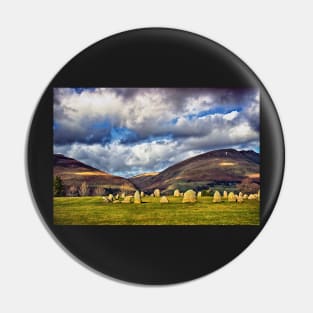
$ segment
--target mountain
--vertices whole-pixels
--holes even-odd
[[[146,192],[149,192],[156,188],[163,190],[173,190],[177,188],[182,190],[188,188],[201,189],[209,187],[213,185],[222,184],[233,184],[240,183],[244,178],[249,178],[259,184],[260,160],[259,154],[253,151],[238,151],[234,149],[223,149],[221,150],[211,151],[188,159],[174,165],[155,175],[136,176],[129,179],[138,188]]]
[[[152,172],[148,173],[145,173],[134,176],[128,179],[139,189],[142,190],[146,190],[145,186],[149,186],[150,182],[151,182],[151,178],[160,174],[157,172]]]
[[[106,172],[99,170],[74,159],[65,156],[60,154],[53,154],[53,172],[54,176],[59,176],[62,180],[66,186],[76,185],[77,186],[85,181],[92,187],[100,185],[106,188],[116,190],[120,190],[121,188],[126,191],[132,191],[136,189],[132,182],[122,177],[112,175]]]

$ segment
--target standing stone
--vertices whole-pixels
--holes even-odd
[[[143,191],[142,192],[141,190],[140,196],[142,199],[145,195]]]
[[[124,191],[121,195],[121,198],[125,198],[125,193]]]
[[[166,196],[162,196],[160,200],[160,203],[169,203],[169,201]]]
[[[123,203],[131,203],[132,201],[132,196],[126,196],[122,202]]]
[[[250,194],[248,197],[249,200],[254,200],[255,199],[255,195],[254,194]]]
[[[134,194],[134,203],[136,204],[140,204],[141,202],[141,197],[139,191],[137,190]]]
[[[243,197],[244,201],[246,199],[248,199],[248,195],[246,194],[245,193]]]
[[[228,195],[228,201],[231,202],[236,202],[236,197],[234,193],[232,192],[231,191]]]
[[[154,192],[154,196],[156,197],[160,197],[160,190],[159,189],[155,189]]]
[[[200,190],[197,194],[197,198],[203,197],[202,196],[202,192]]]
[[[180,196],[180,192],[179,189],[176,189],[174,192],[174,197],[179,197]]]
[[[154,197],[154,193],[151,193],[150,196],[153,197]]]
[[[103,196],[102,198],[105,203],[106,203],[110,202],[107,197]]]
[[[219,191],[215,191],[213,197],[213,201],[214,203],[221,202],[221,195]]]
[[[239,192],[239,196],[243,197],[243,193],[241,192]]]
[[[112,194],[109,194],[108,196],[108,200],[111,201],[113,201],[114,198]]]
[[[223,195],[223,199],[227,200],[228,198],[228,194],[226,190],[224,190]]]
[[[184,193],[180,193],[180,196],[183,197],[184,195]]]
[[[119,198],[119,194],[116,194],[115,199],[118,200]]]
[[[242,193],[241,194],[239,193],[237,200],[238,203],[240,203],[244,201]]]
[[[194,191],[190,189],[191,190],[187,190],[184,194],[182,202],[184,203],[195,202],[197,201],[196,196],[196,195],[195,191]]]

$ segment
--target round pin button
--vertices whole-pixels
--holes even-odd
[[[148,284],[168,284],[188,281],[210,273],[230,262],[246,248],[260,232],[270,216],[276,202],[282,182],[284,167],[284,144],[281,126],[275,107],[266,89],[249,67],[235,55],[217,43],[195,34],[173,29],[149,28],[123,32],[100,41],[84,50],[65,65],[47,87],[36,109],[30,129],[28,145],[28,172],[33,195],[39,210],[46,224],[64,248],[88,266],[103,274],[129,282]]]

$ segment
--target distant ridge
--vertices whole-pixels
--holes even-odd
[[[146,177],[155,176],[159,174],[159,172],[146,172],[148,173],[144,173],[133,176],[132,178]]]
[[[155,176],[135,177],[128,179],[140,189],[146,191],[150,191],[155,188],[159,188],[163,190],[173,190],[177,188],[185,189],[189,187],[197,189],[205,188],[211,184],[218,183],[239,183],[246,178],[250,178],[259,183],[260,159],[259,154],[253,151],[238,151],[234,149],[223,149],[212,151],[195,156],[178,163],[166,169]]]
[[[116,189],[135,190],[135,186],[130,181],[125,178],[118,176],[112,175],[104,171],[99,170],[86,164],[76,160],[72,158],[67,157],[61,154],[53,154],[53,172],[54,176],[60,176],[67,187],[73,185],[77,186],[86,181],[89,185],[94,186],[101,185],[105,188]]]

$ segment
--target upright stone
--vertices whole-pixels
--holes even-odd
[[[244,201],[243,196],[243,195],[239,193],[237,200],[238,203],[240,203]]]
[[[226,190],[224,190],[223,195],[223,199],[226,200],[228,199],[228,194]]]
[[[248,197],[249,200],[254,200],[255,199],[255,195],[254,194],[250,194]]]
[[[243,193],[241,192],[239,192],[239,195],[237,195],[243,197]]]
[[[179,189],[176,189],[174,192],[174,197],[179,197],[180,196],[180,192]]]
[[[216,203],[221,202],[221,195],[219,191],[215,191],[213,197],[213,202]]]
[[[236,202],[236,197],[234,193],[232,192],[231,191],[228,195],[228,201],[231,202]]]
[[[191,190],[187,190],[184,194],[182,203],[183,202],[184,203],[196,202],[197,201],[196,196],[196,195],[195,191],[194,191],[190,189]]]
[[[143,191],[142,192],[141,190],[140,196],[142,199],[145,195]]]
[[[110,202],[107,197],[103,196],[102,198],[105,203],[106,203]]]
[[[141,202],[141,198],[140,194],[138,190],[136,190],[136,192],[134,194],[134,203],[136,204],[140,204]]]
[[[108,196],[108,200],[111,201],[113,201],[114,197],[113,198],[113,194],[109,194]]]
[[[156,197],[160,197],[160,190],[159,189],[155,189],[154,192],[154,196]]]
[[[132,196],[126,196],[122,202],[123,203],[131,203],[132,201]]]
[[[162,196],[160,200],[160,203],[169,203],[169,201],[166,196]]]
[[[245,193],[243,197],[244,201],[246,199],[248,199],[248,195],[246,194]]]
[[[197,198],[203,197],[202,196],[202,192],[200,190],[197,194]]]
[[[121,198],[125,198],[125,193],[124,191],[121,195]]]
[[[115,199],[118,200],[119,198],[119,194],[116,194]]]
[[[154,197],[154,193],[151,193],[150,196],[153,197]]]

